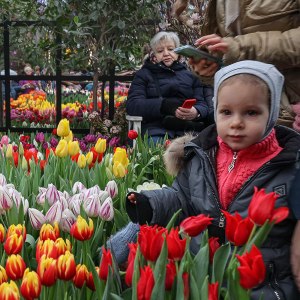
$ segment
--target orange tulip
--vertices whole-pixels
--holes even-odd
[[[10,281],[10,283],[6,282],[1,284],[0,287],[0,299],[3,300],[19,300],[20,298],[20,296],[18,288],[14,281]]]
[[[47,258],[46,255],[44,255],[40,258],[37,269],[37,273],[39,276],[41,280],[42,285],[49,286],[51,286],[55,284],[57,277],[57,264],[56,266],[57,261],[55,259],[51,258]]]
[[[70,253],[71,252],[67,250],[64,255],[60,255],[57,261],[57,274],[59,279],[68,281],[69,280],[70,280],[75,276],[76,272],[76,265],[74,257],[74,255]]]
[[[6,240],[4,244],[4,248],[5,252],[9,255],[13,254],[17,254],[21,252],[23,245],[23,238],[22,236],[18,236],[17,233],[12,233],[14,234],[9,235]]]
[[[50,239],[54,241],[60,236],[60,233],[59,228],[57,223],[55,223],[53,227],[51,224],[43,224],[43,225],[40,231],[40,235],[39,236],[41,240],[45,240]]]
[[[89,274],[87,267],[83,264],[78,264],[76,267],[76,273],[73,279],[73,281],[74,285],[78,288],[82,288],[82,287],[87,280],[88,280]]]
[[[20,288],[20,291],[22,295],[25,299],[32,300],[30,299],[38,298],[41,292],[41,281],[38,275],[35,271],[29,271],[29,268],[27,268],[24,273],[22,281]]]
[[[17,280],[22,278],[26,267],[25,263],[22,257],[18,254],[17,255],[13,254],[7,258],[5,269],[6,269],[6,272],[9,278],[13,280]]]
[[[75,239],[82,241],[89,240],[92,236],[94,231],[94,227],[93,222],[89,217],[89,225],[84,218],[79,215],[76,221],[72,226],[70,232],[71,235],[74,236]]]

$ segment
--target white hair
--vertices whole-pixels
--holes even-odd
[[[177,33],[173,32],[168,32],[163,31],[159,32],[151,39],[150,44],[151,49],[155,52],[156,46],[162,42],[163,41],[173,41],[176,48],[179,47],[180,43],[179,37],[178,37]]]

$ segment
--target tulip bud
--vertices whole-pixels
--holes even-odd
[[[68,154],[68,145],[66,140],[60,140],[57,146],[56,147],[55,153],[58,157],[62,158],[67,156]]]
[[[93,151],[92,153],[91,151],[87,153],[86,156],[86,161],[89,166],[92,162],[93,160]]]
[[[76,217],[72,212],[70,209],[65,209],[62,214],[62,217],[60,222],[60,226],[62,230],[66,232],[70,232],[71,227],[76,221]]]
[[[94,231],[94,227],[93,222],[89,217],[89,224],[87,224],[86,220],[79,215],[78,216],[76,221],[72,226],[70,232],[71,235],[75,237],[75,239],[82,241],[89,240],[92,236]]]
[[[110,197],[108,197],[101,206],[100,209],[99,216],[103,219],[107,221],[111,221],[113,219],[114,215],[113,205],[112,200]]]
[[[41,240],[45,240],[50,239],[54,241],[58,238],[60,234],[58,225],[56,222],[53,227],[51,224],[43,224],[41,229],[40,232],[39,237]]]
[[[54,285],[57,279],[57,262],[56,260],[52,258],[47,258],[44,254],[40,259],[37,268],[37,273],[39,276],[41,280],[42,285],[49,286],[50,286]]]
[[[67,250],[63,255],[60,255],[57,261],[57,274],[59,279],[68,281],[69,280],[70,280],[75,276],[76,272],[76,263],[74,257],[74,255],[70,253],[71,252]]]
[[[27,268],[24,273],[22,281],[20,288],[20,291],[22,295],[25,299],[33,299],[38,298],[41,292],[41,283],[40,279],[38,275],[35,271],[29,271],[29,268]]]
[[[7,146],[6,153],[6,158],[11,159],[13,158],[13,148],[12,144],[8,144]]]
[[[61,219],[62,211],[62,206],[60,202],[58,201],[57,201],[50,207],[45,216],[46,220],[51,224],[53,225],[55,222],[59,223]]]
[[[28,171],[28,163],[25,157],[23,156],[22,155],[22,160],[21,167],[23,171]]]
[[[5,252],[9,255],[13,254],[17,254],[21,252],[23,245],[23,239],[22,235],[18,236],[18,234],[14,233],[8,236],[7,236],[6,240],[4,244],[4,248]]]
[[[42,226],[46,221],[46,219],[42,212],[34,208],[29,208],[28,211],[29,219],[31,224],[34,229],[39,230],[40,230]]]
[[[73,132],[70,130],[69,134],[63,138],[63,139],[67,141],[67,143],[74,141],[73,140]]]
[[[24,154],[24,148],[22,143],[19,143],[18,151],[20,156],[23,156]]]
[[[123,178],[126,174],[126,170],[123,164],[117,161],[113,164],[113,173],[116,178]]]
[[[138,135],[137,131],[133,130],[129,130],[128,134],[128,138],[132,140],[136,139],[138,136]]]
[[[6,269],[6,272],[9,278],[13,280],[17,280],[22,278],[26,267],[25,263],[22,257],[18,254],[17,255],[13,254],[7,258],[5,269]]]
[[[10,281],[10,283],[6,282],[0,285],[0,299],[18,300],[20,299],[20,296],[18,288],[15,282],[14,281]]]
[[[79,153],[80,150],[79,143],[78,141],[72,141],[68,142],[68,152],[70,156],[77,155],[75,154]]]
[[[77,164],[79,168],[85,168],[86,164],[86,158],[84,154],[80,154],[77,161]]]
[[[10,141],[10,139],[7,135],[3,135],[0,141],[0,144],[4,145],[8,145]]]
[[[98,153],[104,153],[106,150],[106,139],[99,138],[96,143],[95,147],[95,151]]]
[[[113,180],[112,180],[108,182],[105,188],[105,189],[108,193],[111,198],[114,199],[118,194],[118,188],[116,182]]]
[[[62,119],[59,123],[57,129],[57,135],[61,137],[65,137],[69,135],[70,131],[69,120],[65,119]]]
[[[73,194],[77,194],[75,193],[80,192],[86,189],[86,188],[82,183],[77,181],[78,182],[75,182],[72,188],[72,189]]]
[[[36,198],[36,202],[41,205],[43,205],[45,202],[45,197],[47,189],[48,188],[40,187],[39,188],[39,193]]]
[[[0,209],[6,211],[12,208],[13,206],[13,201],[10,196],[6,187],[0,186]]]
[[[89,273],[87,267],[83,264],[78,264],[76,267],[76,273],[73,279],[73,281],[74,285],[78,288],[82,288],[84,284],[88,279]]]
[[[0,285],[5,282],[7,282],[8,278],[7,274],[5,269],[0,265]]]
[[[85,211],[89,218],[90,217],[96,217],[99,215],[100,209],[101,204],[100,203],[99,199],[97,195],[92,195],[83,203],[83,207]]]
[[[52,184],[48,184],[48,187],[46,191],[45,197],[48,201],[49,205],[51,206],[56,202],[59,200],[59,194],[57,188]]]

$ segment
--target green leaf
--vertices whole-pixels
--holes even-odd
[[[202,286],[201,289],[201,295],[200,299],[203,300],[207,300],[208,298],[208,285],[209,281],[208,280],[208,276],[206,276]]]
[[[174,223],[175,223],[177,218],[181,211],[181,209],[179,209],[172,217],[170,221],[168,223],[166,227],[166,228],[168,231],[172,230],[170,229],[174,227]]]
[[[166,240],[165,238],[164,241],[161,252],[155,264],[154,271],[155,284],[153,290],[152,289],[151,299],[154,300],[164,300],[165,298],[165,280],[166,272],[167,258],[168,252]]]
[[[265,240],[270,232],[274,224],[269,222],[270,221],[266,221],[263,226],[259,228],[254,236],[249,243],[247,243],[246,247],[246,251],[250,251],[253,244],[254,244],[259,248]]]
[[[92,273],[95,286],[97,297],[98,295],[98,299],[102,299],[104,292],[105,285],[104,285],[103,281],[101,281],[98,274],[97,273],[95,268],[92,268]],[[91,265],[94,265],[93,261],[90,255],[88,255],[89,260]]]

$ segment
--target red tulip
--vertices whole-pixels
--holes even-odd
[[[176,276],[176,268],[175,264],[173,260],[171,260],[166,266],[166,272],[165,285],[165,289],[167,290],[171,290],[174,282],[174,280]]]
[[[141,252],[145,258],[146,259],[155,262],[157,259],[161,251],[164,239],[163,235],[167,232],[165,228],[160,227],[156,226],[150,226],[144,225],[140,227],[140,231],[138,237],[138,244],[139,242]]]
[[[145,266],[142,270],[141,268],[140,277],[137,284],[137,294],[138,300],[150,300],[151,298],[152,291],[155,283],[154,279],[153,272],[150,266]]]
[[[248,210],[249,216],[252,221],[256,224],[261,226],[268,220],[276,224],[282,221],[289,216],[289,209],[286,207],[282,207],[275,209],[275,202],[278,196],[275,192],[265,193],[264,189],[259,190],[256,186],[254,189],[254,194],[250,203]]]
[[[103,246],[102,249],[102,256],[100,264],[100,268],[99,275],[100,279],[104,280],[105,281],[107,280],[109,269],[109,267],[112,267],[112,257],[111,253],[109,249],[107,251]]]
[[[93,291],[95,291],[95,285],[94,281],[93,274],[92,272],[89,272],[88,277],[86,281],[86,286]],[[96,273],[99,274],[100,269],[99,267],[95,267]]]
[[[168,258],[176,261],[177,260],[181,260],[184,254],[186,245],[186,239],[180,239],[180,238],[177,227],[176,229],[172,228],[170,232],[167,236],[166,238],[167,240],[168,254]]]
[[[137,131],[133,130],[129,130],[128,133],[128,138],[132,140],[136,139],[138,136],[138,135]]]
[[[76,239],[82,241],[89,240],[92,236],[94,231],[94,227],[93,222],[89,217],[89,225],[84,218],[79,215],[77,218],[76,222],[73,224],[70,230],[70,234]]]
[[[200,214],[200,215],[189,217],[182,221],[180,225],[180,231],[182,231],[187,234],[191,237],[194,237],[198,235],[207,228],[208,225],[210,225],[213,218],[208,218],[210,217],[203,215],[205,214]]]
[[[5,269],[0,265],[0,285],[5,282],[7,282],[8,278],[7,274]]]
[[[19,300],[20,298],[20,296],[18,288],[15,282],[14,281],[10,281],[10,283],[6,282],[0,285],[0,299],[7,300]]]
[[[248,216],[244,220],[236,211],[235,215],[230,215],[227,211],[222,211],[226,218],[226,223],[225,232],[227,239],[231,242],[236,246],[241,246],[245,244],[247,242],[252,230],[254,226],[254,224]]]
[[[78,264],[76,267],[76,273],[74,277],[73,276],[73,281],[74,285],[78,288],[82,288],[82,287],[87,280],[88,280],[89,274],[87,267],[83,264]]]
[[[51,286],[55,284],[57,277],[57,262],[56,260],[52,258],[47,258],[44,254],[40,259],[38,263],[37,270],[37,272],[41,280],[42,285],[49,286]]]
[[[15,233],[8,235],[4,244],[4,248],[5,252],[9,255],[13,254],[17,254],[21,252],[23,245],[23,236],[18,236],[17,233]]]
[[[34,271],[29,272],[29,268],[27,268],[24,273],[22,281],[20,288],[20,291],[22,295],[25,299],[32,300],[30,299],[38,298],[41,292],[41,281],[37,273]]]
[[[135,243],[137,244],[131,243],[128,244],[129,249],[128,264],[126,271],[125,278],[125,282],[127,286],[131,286],[132,284],[132,280],[134,268],[134,262],[138,245],[139,244]]]
[[[219,241],[218,243],[219,238],[217,237],[212,237],[208,239],[209,247],[209,258],[211,265],[213,262],[213,260],[215,252],[217,251],[220,246]]]
[[[238,269],[240,276],[240,285],[245,289],[251,289],[263,282],[265,278],[266,270],[261,252],[258,249],[254,244],[249,253],[246,253],[241,256],[236,254],[236,256],[240,263]]]
[[[6,272],[9,278],[13,280],[17,280],[22,278],[26,267],[25,263],[22,257],[18,254],[17,255],[13,254],[7,258],[5,269],[6,269]]]
[[[71,252],[67,250],[64,254],[59,256],[57,260],[57,275],[59,279],[67,281],[72,279],[75,276],[76,272],[76,265],[74,257],[74,255],[70,253]]]
[[[55,223],[53,227],[51,224],[43,224],[41,229],[40,230],[39,238],[44,241],[48,239],[50,239],[54,241],[60,236],[59,228],[57,223]]]
[[[213,283],[209,283],[208,288],[208,300],[218,300],[218,289],[219,283],[217,282]]]

